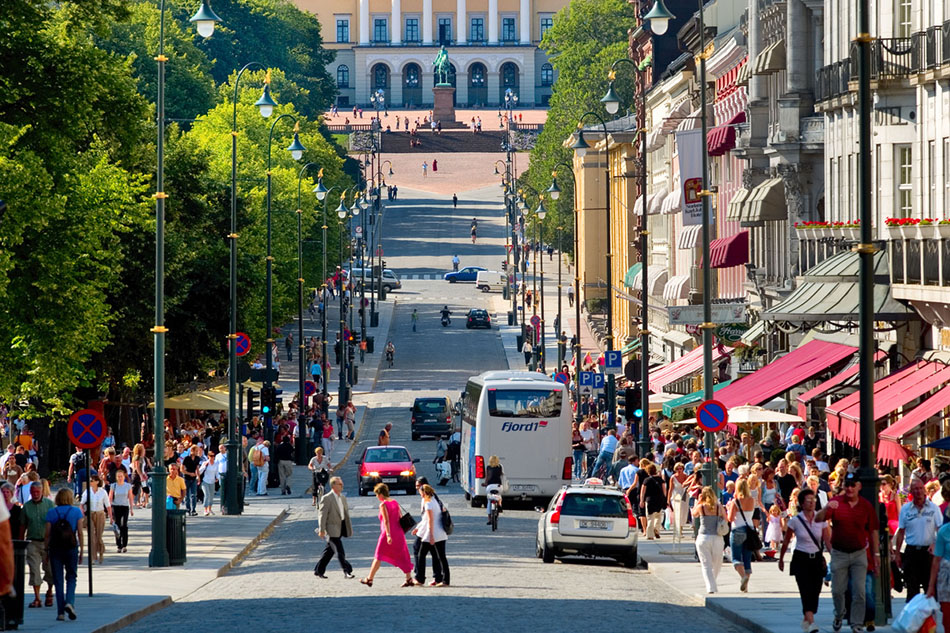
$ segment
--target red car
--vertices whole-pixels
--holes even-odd
[[[375,446],[366,448],[361,457],[355,462],[359,466],[358,473],[358,492],[360,496],[365,496],[379,483],[385,483],[392,490],[404,490],[408,494],[416,494],[415,482],[416,476],[414,464],[419,462],[419,458],[413,459],[407,449],[401,446]]]

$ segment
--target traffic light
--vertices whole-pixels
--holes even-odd
[[[627,396],[626,395],[629,389],[618,389],[617,394],[618,404],[618,408],[617,413],[618,417],[623,419],[627,419],[626,409],[625,405]]]
[[[643,417],[642,404],[642,395],[640,389],[634,386],[630,386],[625,390],[624,397],[624,401],[626,413],[626,419],[631,420],[638,420]]]
[[[261,390],[261,413],[265,416],[273,416],[276,411],[276,389],[272,386],[263,386]]]
[[[247,389],[247,418],[249,419],[253,417],[259,405],[258,400],[261,393],[252,389]]]

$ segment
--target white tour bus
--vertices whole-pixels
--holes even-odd
[[[468,380],[462,403],[461,450],[461,483],[467,499],[475,506],[485,504],[485,487],[482,482],[490,456],[497,455],[503,468],[507,484],[502,496],[516,498],[550,499],[565,483],[570,483],[572,474],[571,428],[572,418],[568,391],[565,386],[540,373],[523,371],[489,371]]]

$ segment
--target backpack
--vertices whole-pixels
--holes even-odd
[[[255,447],[251,455],[251,461],[255,466],[260,467],[264,465],[265,463],[263,452],[258,448]]]
[[[49,547],[52,549],[59,551],[69,550],[78,547],[77,535],[68,519],[68,512],[64,515],[57,510],[57,520],[51,525]]]

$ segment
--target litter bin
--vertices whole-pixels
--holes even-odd
[[[366,351],[371,354],[374,353],[375,345],[375,336],[366,336]]]
[[[387,297],[387,288],[384,286],[380,288],[379,300],[381,301],[385,301]]]
[[[13,539],[14,571],[13,586],[16,592],[16,596],[3,596],[2,603],[4,615],[3,630],[14,630],[24,622],[25,578],[27,540],[21,540]]]
[[[186,561],[186,511],[179,509],[166,510],[166,546],[169,553],[169,565],[183,565]]]
[[[507,316],[507,321],[509,326],[513,326],[514,324],[514,314],[512,311],[508,311]]]
[[[379,326],[379,315],[378,311],[373,310],[370,314],[370,327],[374,327],[374,328]]]

